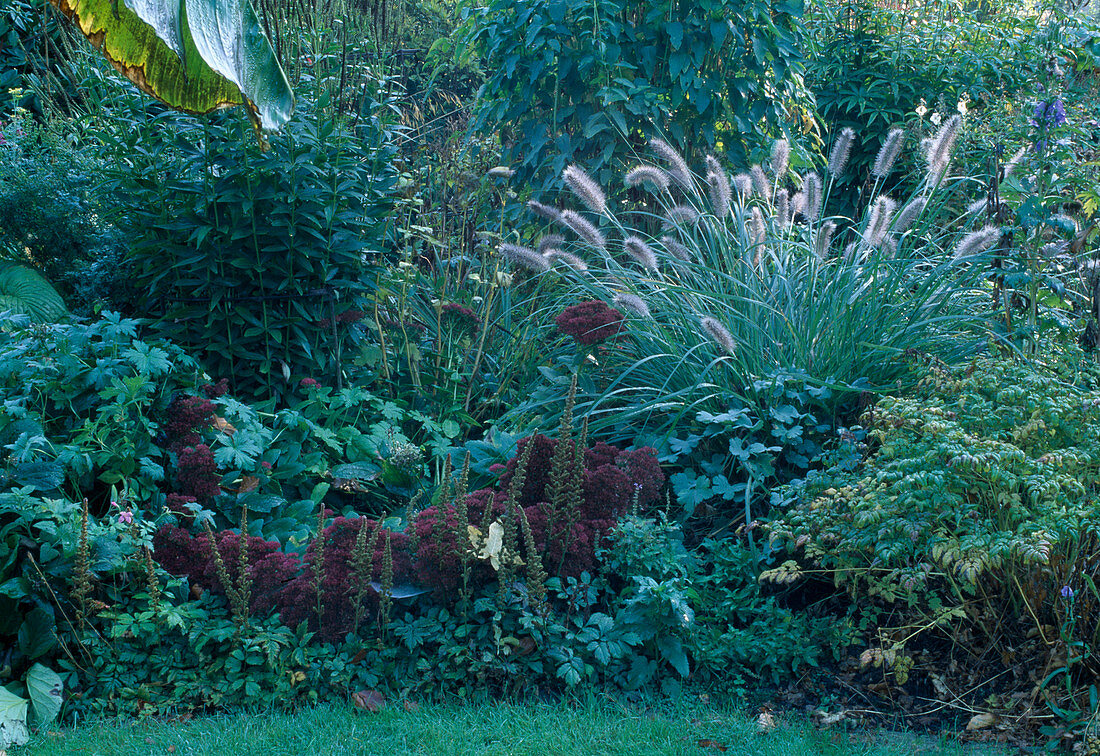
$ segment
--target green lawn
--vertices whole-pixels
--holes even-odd
[[[943,739],[906,734],[839,727],[821,732],[778,715],[776,730],[759,735],[753,716],[697,706],[655,711],[630,710],[609,702],[588,704],[426,706],[410,711],[392,704],[375,715],[329,704],[295,714],[264,714],[203,717],[187,723],[112,720],[39,735],[25,748],[11,750],[10,756],[141,755],[293,756],[331,754],[409,754],[533,756],[668,754],[730,754],[759,756],[864,755],[919,756],[923,754],[955,754],[959,756],[990,756],[1008,751],[984,746],[960,746]]]

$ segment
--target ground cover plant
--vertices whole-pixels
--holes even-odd
[[[998,7],[747,4],[621,6],[540,2],[419,6],[390,2],[237,5],[296,104],[280,131],[270,131],[273,102],[221,64],[225,91],[258,107],[197,116],[175,111],[199,78],[145,81],[162,103],[125,84],[60,14],[28,26],[23,3],[0,13],[0,35],[26,27],[23,54],[0,53],[0,80],[22,82],[0,110],[0,672],[0,749],[99,717],[189,718],[244,710],[286,728],[328,717],[362,740],[403,730],[409,752],[481,727],[489,701],[528,723],[510,729],[510,742],[594,749],[569,737],[578,718],[607,725],[601,741],[629,750],[628,725],[601,704],[544,709],[531,702],[595,697],[654,718],[632,725],[667,751],[880,752],[853,731],[874,722],[962,729],[968,739],[1094,751],[1097,720],[1096,458],[1100,278],[1096,274],[1096,19],[1083,9]],[[190,737],[249,750],[205,721],[150,739]],[[786,737],[784,708],[799,709],[828,734]],[[743,721],[694,705],[711,697],[750,713]],[[103,742],[66,731],[57,746],[100,748]],[[130,11],[108,21],[106,52],[117,39]],[[154,23],[148,49],[174,50]]]

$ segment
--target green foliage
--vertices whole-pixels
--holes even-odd
[[[815,4],[807,21],[806,84],[815,96],[818,114],[834,136],[847,126],[856,130],[862,137],[853,152],[848,171],[854,185],[864,182],[889,128],[910,124],[919,105],[952,113],[960,100],[977,108],[997,98],[1024,92],[1037,82],[1045,60],[1036,40],[1036,21],[1010,10],[991,17],[964,9],[956,2],[922,4],[902,10],[859,0],[854,2]]]
[[[864,665],[879,665],[901,685],[909,678],[914,659],[906,646],[927,645],[926,631],[954,638],[967,636],[969,648],[1021,644],[1031,627],[1044,637],[1051,633],[1044,624],[1069,630],[1065,643],[1074,650],[1059,663],[1055,643],[1021,646],[1025,669],[1058,669],[1075,681],[1093,679],[1099,669],[1100,607],[1089,583],[1098,557],[1097,473],[1100,469],[1098,367],[1076,349],[1048,343],[1043,363],[1021,363],[1008,358],[981,357],[964,370],[949,370],[933,364],[913,397],[886,397],[865,413],[866,441],[848,434],[835,466],[811,475],[788,490],[793,505],[770,525],[773,538],[796,557],[762,577],[783,584],[807,575],[822,575],[857,598],[871,647],[864,655]],[[1070,707],[1079,690],[1068,684],[1070,697],[1046,696],[1054,707]],[[948,675],[948,661],[937,654],[933,668],[938,675]],[[977,654],[950,662],[965,670],[981,656]],[[1030,688],[1032,682],[1017,678],[1015,686]],[[1075,606],[1064,600],[1077,594]]]
[[[739,162],[763,132],[786,124],[792,100],[799,95],[801,1],[775,2],[768,0],[712,0],[684,5],[662,0],[641,3],[577,0],[499,0],[469,9],[454,43],[479,55],[487,75],[472,124],[476,130],[504,128],[505,160],[537,188],[546,188],[568,163],[583,162],[603,181],[638,133],[634,124],[644,123],[690,149],[719,146]]]
[[[343,352],[353,340],[357,298],[367,290],[361,276],[384,235],[385,194],[391,185],[386,132],[375,119],[351,128],[338,121],[324,103],[302,102],[301,113],[263,153],[250,141],[243,121],[223,118],[200,122],[187,117],[166,115],[152,122],[142,114],[116,112],[99,134],[117,167],[104,172],[98,189],[113,217],[127,235],[141,312],[157,316],[155,328],[195,354],[214,378],[227,377],[235,393],[284,398],[306,376],[337,386],[343,381]]]
[[[26,315],[36,322],[45,322],[58,320],[66,314],[67,310],[61,297],[48,281],[32,268],[9,261],[0,261],[0,310]]]

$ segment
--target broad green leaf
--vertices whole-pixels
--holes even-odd
[[[50,0],[99,48],[115,68],[142,90],[175,109],[202,114],[216,109],[246,103],[251,117],[263,128],[276,129],[289,119],[293,106],[293,94],[248,0]]]
[[[0,261],[0,311],[10,311],[28,316],[33,320],[39,322],[50,322],[58,320],[67,313],[67,309],[61,297],[49,282],[32,268],[10,261]]]
[[[234,83],[255,108],[261,124],[268,128],[275,128],[289,120],[293,107],[293,97],[290,86],[263,31],[249,0],[184,0],[189,29],[198,52],[210,67]]]
[[[57,673],[40,663],[36,663],[27,673],[26,682],[27,690],[34,712],[37,726],[54,721],[59,713],[62,705],[63,682]]]
[[[29,740],[29,734],[26,721],[29,701],[13,694],[4,688],[0,686],[0,749],[15,746],[25,745]]]

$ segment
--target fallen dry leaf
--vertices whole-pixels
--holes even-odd
[[[363,690],[352,693],[352,700],[354,705],[360,709],[372,713],[376,713],[382,709],[385,705],[385,700],[382,694],[375,690]]]
[[[240,484],[237,490],[237,493],[247,493],[255,490],[258,486],[260,481],[258,477],[248,475],[244,475],[241,479]]]
[[[227,434],[227,435],[231,436],[236,432],[236,428],[222,417],[214,414],[213,419],[213,426],[218,430]]]
[[[992,713],[975,714],[969,721],[966,727],[966,731],[973,731],[985,728],[995,724],[998,720],[997,715]]]
[[[413,701],[405,700],[403,704],[405,711],[412,713],[419,711],[420,706],[417,702]]]
[[[716,741],[709,739],[702,739],[698,741],[698,746],[702,748],[707,748],[714,749],[720,752],[725,752],[729,749],[724,745]]]
[[[776,723],[773,715],[769,712],[765,711],[758,716],[757,723],[757,729],[758,733],[767,733],[775,729]]]

